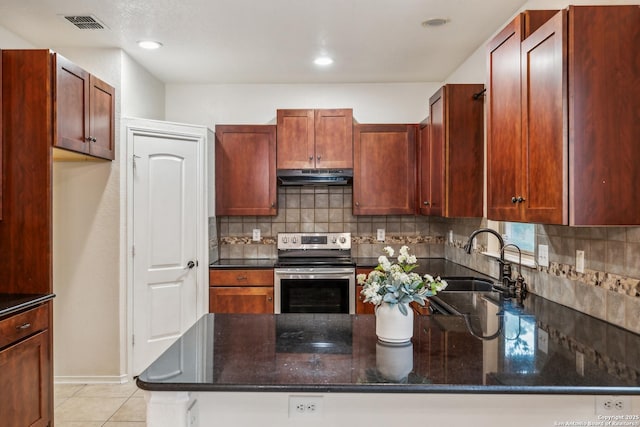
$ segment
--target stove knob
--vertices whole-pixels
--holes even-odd
[[[337,239],[334,235],[334,237],[332,237],[332,242],[333,244],[337,243]]]
[[[286,244],[287,242],[288,244],[288,238],[285,236],[282,237],[282,242]]]
[[[293,244],[297,243],[297,239],[294,235],[294,237],[292,237],[292,243],[295,243]]]
[[[340,239],[340,243],[344,244],[347,241],[345,236],[341,236]]]

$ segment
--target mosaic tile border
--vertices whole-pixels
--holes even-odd
[[[585,269],[585,273],[578,273],[573,265],[551,262],[549,267],[537,267],[538,271],[558,277],[565,278],[574,281],[578,281],[590,285],[602,288],[606,290],[633,297],[640,297],[640,280],[627,277],[611,273]]]

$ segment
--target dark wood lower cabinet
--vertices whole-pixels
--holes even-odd
[[[15,427],[29,426],[33,427],[48,426],[51,421],[50,416],[50,387],[49,382],[50,376],[49,333],[47,329],[28,338],[18,342],[0,351],[0,390],[2,390],[2,397],[0,401],[0,412],[2,418],[0,424]]]
[[[214,313],[233,313],[268,314],[274,312],[274,280],[273,269],[211,269],[209,276],[210,289],[209,294],[209,312]]]
[[[235,287],[210,287],[209,305],[211,313],[235,313],[266,314],[274,312],[273,291],[273,287],[250,287]]]

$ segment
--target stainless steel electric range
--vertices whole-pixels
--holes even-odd
[[[275,313],[355,313],[355,264],[351,257],[351,233],[279,233],[277,242],[278,256],[274,272],[274,285]]]

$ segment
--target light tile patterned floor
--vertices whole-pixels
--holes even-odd
[[[124,384],[55,384],[54,389],[54,418],[56,427],[146,427],[146,406],[142,391],[137,388],[133,382]]]

